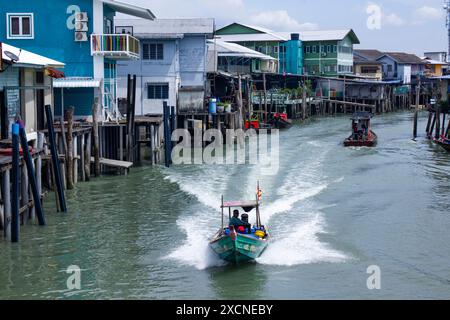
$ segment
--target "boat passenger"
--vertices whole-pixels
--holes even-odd
[[[240,213],[239,210],[234,210],[233,212],[233,216],[230,220],[229,225],[232,226],[236,227],[243,226],[244,224],[244,222],[240,219],[239,218]]]

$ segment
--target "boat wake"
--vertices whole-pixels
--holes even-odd
[[[289,266],[324,262],[335,263],[343,262],[347,259],[346,255],[334,249],[328,244],[321,241],[320,235],[326,233],[326,224],[321,205],[314,199],[331,185],[341,183],[344,179],[328,181],[322,170],[326,157],[326,152],[321,144],[308,145],[308,149],[313,152],[301,161],[296,161],[299,152],[285,152],[283,161],[289,164],[284,166],[284,170],[275,176],[261,176],[258,166],[217,166],[213,167],[207,166],[190,167],[188,172],[182,168],[172,168],[167,171],[167,179],[179,185],[180,189],[198,200],[198,204],[192,206],[186,214],[178,219],[178,226],[186,235],[185,242],[166,257],[201,270],[224,265],[209,247],[209,240],[220,226],[220,209],[221,195],[224,194],[226,200],[248,200],[255,197],[257,181],[260,181],[263,191],[263,201],[261,210],[263,223],[269,226],[273,240],[261,257],[256,260],[259,264]],[[225,222],[228,218],[228,212],[226,212]]]

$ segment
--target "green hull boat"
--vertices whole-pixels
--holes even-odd
[[[256,237],[252,235],[236,234],[234,241],[232,235],[224,235],[221,229],[210,243],[212,249],[222,260],[237,264],[252,261],[259,258],[268,245],[268,238],[262,239]]]
[[[223,202],[223,196],[221,208],[222,214],[222,227],[214,236],[210,242],[210,247],[222,260],[237,264],[252,261],[260,257],[268,245],[270,240],[270,236],[266,229],[261,222],[261,218],[259,209],[260,205],[260,200],[262,193],[258,186],[256,201]],[[256,208],[256,223],[253,227],[248,222],[248,216],[246,213],[246,218],[241,221],[245,226],[240,226],[236,228],[233,226],[226,227],[224,220],[224,209],[228,209],[230,221],[231,219],[231,208],[241,208],[248,213]]]

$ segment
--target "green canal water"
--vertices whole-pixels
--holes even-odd
[[[379,146],[373,149],[346,149],[340,144],[349,133],[349,117],[316,119],[281,133],[281,162],[278,176],[263,176],[257,166],[187,166],[168,169],[145,167],[133,169],[128,177],[107,177],[77,186],[76,190],[67,194],[70,212],[66,215],[55,212],[53,193],[45,201],[48,227],[27,226],[22,229],[21,243],[12,244],[0,239],[0,299],[198,299],[343,299],[450,298],[450,154],[433,145],[422,136],[416,142],[412,141],[412,113],[397,113],[374,118],[374,129],[379,135]],[[263,221],[271,227],[273,242],[256,263],[239,266],[224,265],[208,250],[207,241],[220,226],[219,204],[222,193],[228,199],[254,198],[256,180],[260,180],[264,194],[262,211]],[[66,286],[67,268],[74,264],[81,268],[81,290],[69,291]],[[377,265],[381,270],[381,290],[367,290],[367,267]],[[424,131],[426,120],[422,114],[419,127]]]

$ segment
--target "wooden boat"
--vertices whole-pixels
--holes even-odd
[[[273,115],[273,119],[270,122],[271,125],[278,129],[287,129],[291,127],[293,125],[291,120],[289,120],[286,113],[277,113]]]
[[[353,115],[352,120],[352,135],[344,141],[345,147],[375,147],[378,141],[378,137],[371,127],[371,122],[372,114],[368,112],[358,112]]]
[[[450,152],[450,139],[446,138],[442,136],[440,139],[434,139],[434,142],[439,145],[445,149]]]
[[[223,260],[229,262],[237,264],[252,261],[260,257],[268,245],[270,238],[267,228],[261,224],[259,205],[259,196],[257,196],[257,201],[224,202],[222,196],[222,227],[214,236],[210,242],[210,246],[215,253]],[[228,208],[230,220],[231,218],[231,213],[233,208],[242,208],[247,214],[256,208],[256,225],[252,227],[251,225],[243,226],[244,231],[235,229],[231,226],[225,228],[224,221],[224,210]]]

